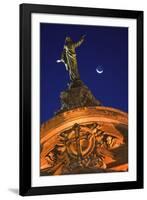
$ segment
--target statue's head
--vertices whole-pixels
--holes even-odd
[[[67,36],[65,40],[65,43],[72,43],[73,42],[71,38]]]

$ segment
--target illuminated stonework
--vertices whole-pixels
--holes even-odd
[[[76,108],[59,114],[54,117],[50,120],[45,123],[41,126],[41,136],[40,140],[41,148],[41,157],[40,161],[41,171],[41,175],[57,175],[64,174],[87,173],[91,173],[119,171],[128,171],[128,140],[127,142],[128,134],[128,114],[114,108],[98,106],[91,107],[86,107]]]

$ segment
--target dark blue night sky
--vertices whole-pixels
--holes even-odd
[[[41,72],[40,79],[40,119],[41,123],[44,122],[53,117],[55,111],[57,111],[60,107],[60,92],[67,89],[67,83],[69,83],[69,76],[63,63],[56,63],[56,60],[60,58],[63,48],[64,42],[66,36],[70,36],[74,41],[78,41],[82,35],[87,34],[84,43],[80,47],[76,49],[78,65],[80,76],[83,81],[89,88],[97,99],[101,101],[103,105],[120,109],[128,113],[128,28],[122,27],[108,27],[96,26],[74,25],[56,24],[52,24],[40,23],[40,41],[41,47],[40,52],[41,56],[40,71]],[[101,65],[104,70],[102,74],[98,74],[96,71],[97,66]]]

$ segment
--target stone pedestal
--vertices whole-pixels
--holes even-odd
[[[75,80],[77,81],[72,82],[69,84],[68,85],[68,89],[62,92],[61,92],[60,96],[61,104],[61,108],[55,113],[58,114],[62,112],[68,111],[68,110],[80,107],[93,106],[101,106],[101,105],[100,101],[97,100],[87,86],[80,80]]]

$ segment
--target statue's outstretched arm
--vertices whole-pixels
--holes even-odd
[[[74,44],[75,48],[79,47],[84,41],[85,35],[83,35],[79,41],[75,43]]]

